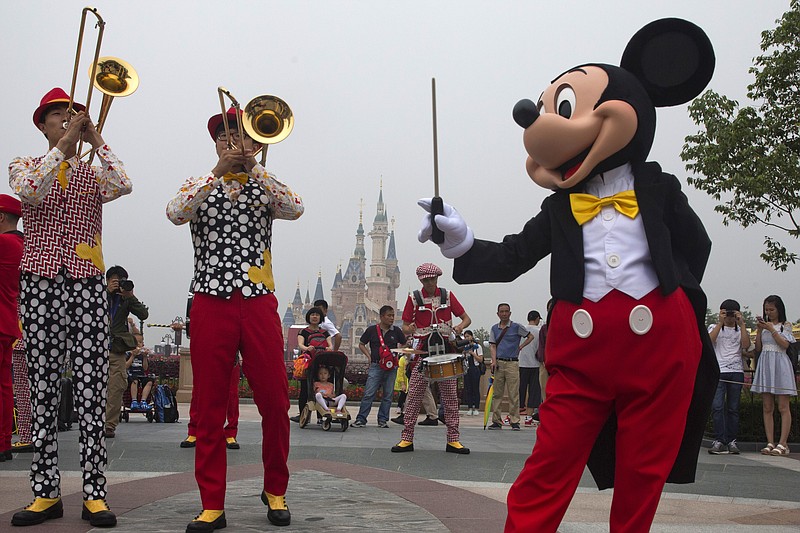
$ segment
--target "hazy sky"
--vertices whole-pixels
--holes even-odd
[[[296,222],[275,222],[273,248],[274,268],[281,313],[292,298],[297,282],[313,291],[320,268],[327,298],[337,265],[348,260],[353,248],[360,198],[364,197],[366,229],[370,228],[381,179],[389,216],[396,219],[396,245],[402,277],[400,296],[419,285],[413,273],[419,262],[436,261],[446,272],[440,283],[454,290],[479,328],[496,321],[496,303],[509,301],[516,320],[523,321],[529,308],[543,310],[549,294],[549,260],[512,283],[457,287],[450,277],[452,266],[432,244],[418,244],[416,236],[422,213],[415,200],[433,194],[430,79],[437,77],[441,195],[459,209],[478,237],[495,240],[519,231],[549,193],[535,185],[525,174],[521,129],[511,119],[511,109],[520,98],[535,99],[554,76],[577,64],[590,61],[617,64],[630,37],[647,22],[666,16],[686,17],[706,30],[715,48],[718,66],[709,87],[743,102],[753,57],[759,53],[760,36],[788,7],[788,0],[629,2],[545,2],[407,1],[403,2],[209,1],[99,1],[95,4],[107,23],[101,54],[117,56],[133,64],[142,79],[139,90],[130,97],[115,100],[103,137],[125,164],[134,186],[133,194],[106,205],[104,212],[104,262],[126,266],[136,284],[136,294],[150,306],[151,321],[166,322],[183,313],[193,263],[188,225],[176,228],[165,218],[165,205],[187,177],[208,173],[217,160],[205,124],[219,110],[217,85],[228,87],[242,104],[261,94],[277,94],[291,105],[297,119],[291,137],[270,149],[267,167],[303,197],[307,212]],[[69,87],[83,2],[3,2],[0,29],[5,40],[0,55],[4,82],[0,87],[6,125],[0,133],[0,161],[8,162],[15,156],[44,154],[48,145],[30,119],[43,94],[54,86]],[[658,110],[658,130],[650,158],[681,179],[691,204],[705,223],[714,243],[704,283],[711,309],[730,296],[757,310],[766,295],[776,293],[784,297],[790,319],[800,317],[800,266],[779,274],[770,269],[758,258],[765,230],[723,226],[710,198],[686,184],[687,173],[678,156],[685,136],[695,131],[684,106]],[[77,92],[79,101],[85,101],[95,30],[88,28]],[[91,109],[96,116],[101,96],[95,92]],[[158,342],[163,329],[148,337],[148,343]],[[0,192],[9,193],[8,180],[2,179]]]

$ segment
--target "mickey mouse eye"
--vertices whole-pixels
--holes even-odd
[[[540,115],[546,113],[546,110],[544,108],[544,102],[541,100],[539,100],[537,104],[537,109]]]
[[[566,85],[560,88],[556,96],[556,109],[558,114],[563,117],[569,119],[572,115],[575,109],[576,103],[576,96],[573,90],[570,86]]]

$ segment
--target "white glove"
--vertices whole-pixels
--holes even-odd
[[[468,226],[457,210],[448,204],[443,203],[443,215],[436,215],[435,220],[437,226],[444,234],[444,242],[439,245],[442,254],[449,259],[457,258],[465,254],[472,246],[474,242],[473,231]],[[418,240],[422,243],[430,240],[432,233],[431,216],[427,214],[423,219],[418,235]],[[427,213],[431,212],[431,198],[424,198],[417,202]]]

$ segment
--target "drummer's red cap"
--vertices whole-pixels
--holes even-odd
[[[427,279],[428,278],[437,277],[442,275],[442,270],[436,265],[432,263],[424,263],[416,268],[416,274],[419,280]]]

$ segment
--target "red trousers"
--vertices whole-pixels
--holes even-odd
[[[226,479],[226,443],[223,429],[228,403],[230,375],[234,368],[237,351],[241,353],[243,371],[252,389],[255,403],[262,418],[262,459],[264,470],[264,490],[275,495],[285,495],[289,477],[287,463],[289,447],[288,386],[284,361],[284,346],[276,298],[272,294],[249,298],[244,298],[238,290],[228,299],[200,293],[195,294],[191,311],[192,331],[190,346],[193,371],[193,399],[195,403],[197,438],[195,454],[195,474],[204,510],[224,510]]]
[[[238,433],[239,407],[240,366],[237,363],[232,370],[229,386],[229,391],[226,415],[226,424],[224,428],[224,432],[225,438],[236,438]],[[190,403],[188,429],[188,436],[196,436],[196,423],[197,415],[194,394]]]
[[[12,347],[17,338],[0,334],[0,452],[4,452],[11,449],[11,437],[13,422],[13,410],[14,404],[12,374]]]
[[[610,532],[649,532],[665,481],[674,463],[682,438],[701,350],[696,321],[690,303],[681,289],[663,297],[658,288],[638,301],[614,290],[597,303],[585,300],[579,305],[559,300],[554,308],[548,328],[546,369],[549,373],[545,401],[540,407],[540,424],[533,452],[508,494],[507,532],[556,532],[575,491],[598,433],[612,412],[617,416],[615,480],[610,519]],[[628,315],[636,305],[647,305],[653,316],[653,327],[643,335],[635,334],[629,325]],[[582,339],[572,330],[573,315],[579,308],[589,312],[593,324],[591,335]]]

